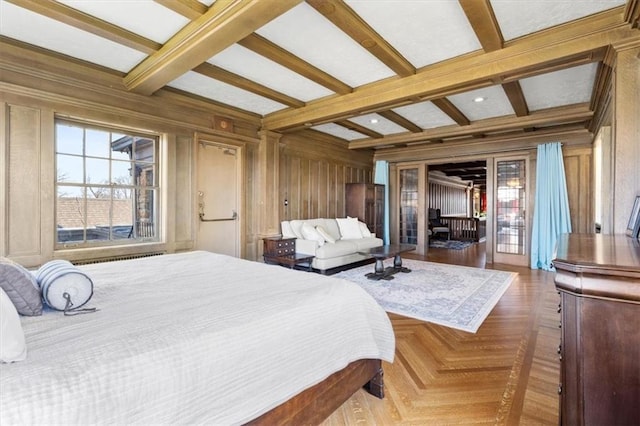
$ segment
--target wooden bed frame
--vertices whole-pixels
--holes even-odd
[[[284,403],[248,423],[250,425],[300,425],[319,424],[346,401],[361,387],[365,387],[368,392],[379,398],[384,398],[383,373],[381,359],[363,359],[351,363],[343,369],[333,374],[323,381],[305,390]]]

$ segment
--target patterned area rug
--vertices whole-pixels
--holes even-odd
[[[359,285],[372,295],[385,310],[389,312],[470,332],[475,333],[514,279],[517,277],[517,273],[403,259],[403,266],[410,268],[412,272],[395,274],[393,279],[388,281],[382,280],[376,281],[366,278],[365,274],[373,271],[373,264],[337,273],[335,277],[346,279]],[[392,265],[393,259],[387,259],[384,266]]]
[[[460,250],[464,249],[472,245],[474,242],[470,241],[446,240],[431,239],[429,242],[429,247],[434,248],[440,248]]]

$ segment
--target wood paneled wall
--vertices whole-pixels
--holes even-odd
[[[373,153],[350,151],[344,142],[337,141],[316,132],[308,131],[301,135],[286,135],[282,137],[280,148],[280,166],[279,213],[281,220],[301,219],[323,217],[345,217],[345,198],[344,189],[345,183],[371,183],[373,174]]]
[[[441,209],[441,216],[448,216],[467,217],[468,206],[469,198],[466,189],[454,186],[447,185],[439,182],[429,182],[429,208]]]

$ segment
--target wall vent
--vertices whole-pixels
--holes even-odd
[[[156,256],[166,254],[163,252],[157,252],[153,253],[147,253],[126,255],[114,256],[103,258],[91,259],[72,261],[73,265],[83,265],[99,263],[110,262],[122,260],[126,260],[142,258],[147,257]]]

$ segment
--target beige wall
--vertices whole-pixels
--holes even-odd
[[[279,158],[280,177],[278,199],[279,216],[284,220],[324,217],[345,217],[345,183],[372,183],[373,169],[373,156],[371,152],[350,151],[345,143],[312,131],[307,131],[300,135],[284,135],[281,140]],[[286,198],[288,205],[283,202]]]

